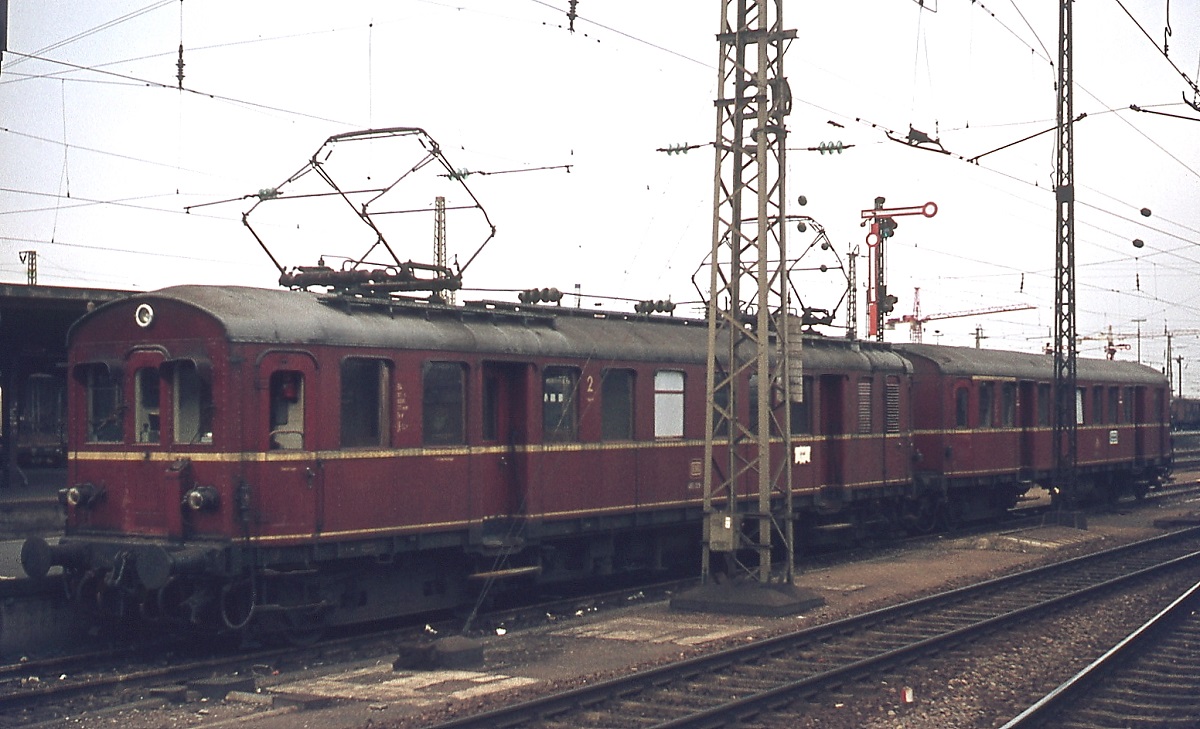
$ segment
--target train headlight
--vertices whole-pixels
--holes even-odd
[[[72,486],[66,489],[63,497],[66,503],[72,506],[79,507],[86,507],[91,505],[100,498],[102,491],[92,484],[87,483]]]
[[[194,511],[215,510],[219,503],[219,495],[216,489],[210,486],[198,486],[189,490],[185,495],[184,502],[187,507]]]
[[[155,314],[154,310],[148,303],[141,303],[136,309],[134,315],[135,321],[138,326],[142,328],[146,328],[153,322]]]

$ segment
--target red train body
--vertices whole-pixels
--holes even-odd
[[[103,305],[79,321],[70,332],[67,529],[59,544],[27,541],[22,562],[33,577],[61,564],[76,599],[112,614],[233,630],[255,622],[294,630],[461,605],[487,584],[513,585],[662,566],[696,557],[701,534],[706,329],[701,321],[492,304],[456,307],[257,289],[189,286],[172,288]],[[804,343],[804,404],[793,404],[794,502],[800,538],[810,542],[885,529],[929,528],[939,515],[973,518],[1010,508],[1031,484],[1048,477],[1052,452],[1043,396],[1053,372],[1049,357],[808,337]],[[1126,363],[1081,361],[1080,464],[1086,485],[1140,491],[1161,478],[1169,464],[1164,379],[1148,368]]]

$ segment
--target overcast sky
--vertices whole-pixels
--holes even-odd
[[[286,2],[9,0],[8,47],[0,72],[0,281],[22,283],[27,274],[18,252],[36,249],[41,284],[146,289],[188,282],[273,287],[279,273],[240,220],[255,193],[289,179],[334,134],[375,127],[422,127],[457,169],[475,172],[465,180],[498,231],[464,274],[466,287],[483,290],[552,286],[595,296],[697,301],[692,278],[712,246],[712,146],[670,156],[655,149],[678,144],[708,145],[714,137],[719,3],[579,0],[574,34],[567,29],[566,3],[517,0]],[[938,203],[936,218],[903,218],[888,251],[889,290],[900,298],[896,314],[911,313],[917,286],[923,315],[1032,304],[1034,310],[927,322],[924,341],[971,346],[978,325],[992,347],[1035,351],[1051,339],[1055,242],[1052,132],[970,163],[971,158],[1054,126],[1057,3],[1022,0],[925,0],[857,0],[786,5],[784,24],[799,31],[783,62],[796,101],[789,122],[788,191],[810,201],[802,211],[824,226],[840,258],[864,242],[859,213],[882,194],[890,207]],[[1200,114],[1183,103],[1200,71],[1200,5],[1141,0],[1098,0],[1075,4],[1075,111],[1089,115],[1075,126],[1078,328],[1083,356],[1100,356],[1109,325],[1134,360],[1140,321],[1142,362],[1164,366],[1164,326],[1177,331],[1176,352],[1184,357],[1184,393],[1200,393],[1200,312],[1200,123],[1132,110],[1128,106],[1195,118]],[[250,224],[287,267],[363,254],[372,237],[342,203],[313,198],[259,205]],[[403,141],[336,147],[326,167],[345,186],[394,181],[420,159],[421,149]],[[432,214],[389,215],[385,234],[402,259],[433,260]],[[398,184],[389,209],[427,208],[436,192],[462,196],[440,168],[426,167]],[[478,211],[452,210],[447,218],[450,256],[465,264],[487,235]],[[837,274],[813,272],[796,280],[806,304],[831,308],[841,299]],[[939,138],[947,156],[888,141],[888,129],[903,136],[910,126]],[[282,191],[299,194],[324,189],[311,174]],[[803,151],[832,141],[850,145],[841,155]],[[516,297],[501,291],[467,291],[461,299]],[[176,88],[178,46],[184,46],[184,91]],[[790,231],[789,249],[798,253],[812,240]],[[611,299],[585,299],[584,305],[629,308]],[[812,253],[813,265],[838,263],[832,254]],[[908,340],[907,326],[887,333],[889,340]]]

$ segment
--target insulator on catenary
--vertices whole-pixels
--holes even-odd
[[[635,304],[635,312],[640,314],[659,313],[672,313],[676,307],[675,303],[669,300],[643,300]]]
[[[518,297],[519,301],[524,304],[551,303],[558,303],[562,298],[562,292],[556,288],[544,288],[538,289],[527,289],[519,292]]]

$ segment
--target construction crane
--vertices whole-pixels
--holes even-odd
[[[910,341],[917,343],[922,342],[923,325],[927,322],[931,321],[999,313],[1028,310],[1036,308],[1032,305],[1007,305],[952,312],[927,315],[922,315],[920,311],[919,286],[914,291],[914,309],[912,314],[907,315],[887,320],[887,324],[894,326],[901,323],[910,323]]]

